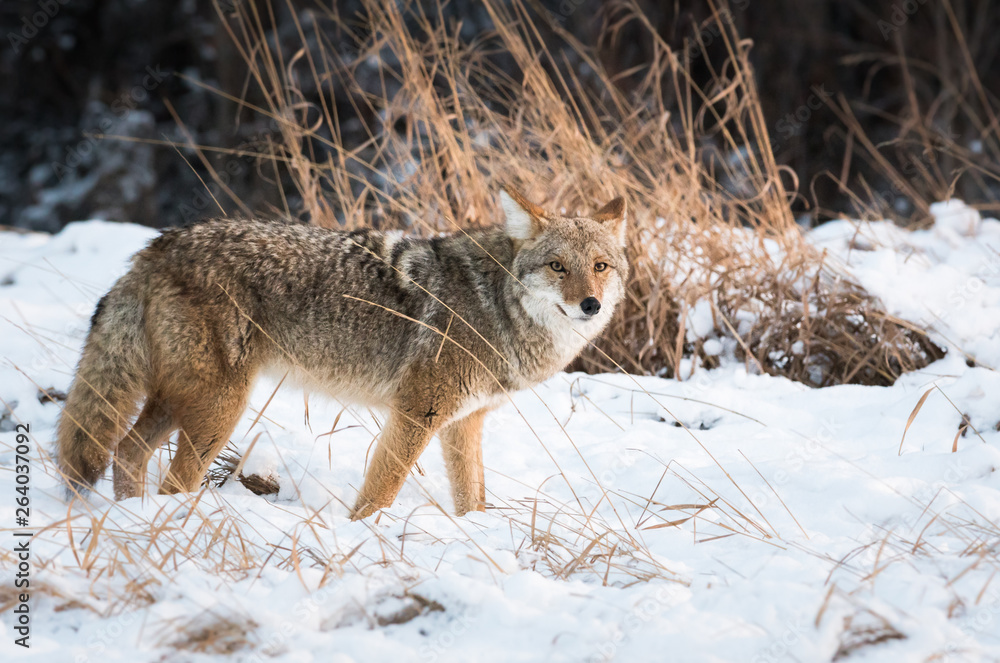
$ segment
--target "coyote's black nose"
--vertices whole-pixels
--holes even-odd
[[[601,307],[601,303],[594,297],[588,297],[581,302],[581,308],[584,313],[589,316],[592,316],[598,313]]]

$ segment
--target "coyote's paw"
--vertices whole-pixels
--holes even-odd
[[[371,502],[359,500],[351,511],[350,517],[352,521],[357,521],[366,518],[382,508]]]

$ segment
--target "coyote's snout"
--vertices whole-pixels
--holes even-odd
[[[605,327],[623,296],[628,267],[625,259],[626,205],[619,197],[588,218],[551,215],[509,188],[500,195],[507,222],[503,226],[426,240],[366,230],[349,232],[249,220],[218,220],[164,233],[134,257],[132,269],[100,300],[59,426],[57,456],[71,489],[89,489],[103,474],[114,452],[114,496],[119,499],[142,495],[148,461],[157,447],[179,428],[177,448],[159,492],[195,491],[238,422],[255,379],[262,371],[291,375],[310,387],[347,400],[385,408],[389,415],[352,513],[356,519],[391,505],[411,468],[434,434],[440,435],[457,513],[485,508],[481,438],[484,415],[503,400],[505,392],[537,384],[564,367]],[[141,400],[144,406],[132,427],[128,426]]]

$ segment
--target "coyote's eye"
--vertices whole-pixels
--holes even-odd
[[[597,262],[594,267],[595,271],[600,272],[602,272],[606,270],[608,266],[606,263],[602,262]]]
[[[556,272],[564,272],[566,271],[562,264],[558,261],[553,261],[549,263],[549,267]]]

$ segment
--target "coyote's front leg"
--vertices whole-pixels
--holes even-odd
[[[484,408],[450,424],[443,428],[440,434],[445,462],[451,486],[456,515],[462,516],[471,511],[485,511],[485,487],[482,448],[482,436],[483,422],[488,409]]]
[[[439,421],[444,418],[432,407],[423,412],[413,408],[396,408],[390,415],[379,440],[351,516],[353,520],[365,518],[380,509],[390,507],[404,483],[410,470],[426,447],[433,435],[440,426]]]

